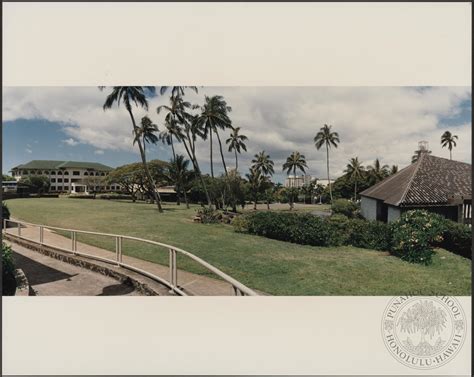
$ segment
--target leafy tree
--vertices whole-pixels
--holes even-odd
[[[452,151],[453,147],[456,147],[456,141],[459,137],[457,135],[453,135],[450,131],[446,131],[442,134],[441,139],[441,144],[443,148],[448,147],[450,154],[450,160],[452,160]]]
[[[253,167],[251,167],[249,173],[247,174],[246,175],[253,198],[254,206],[254,211],[255,209],[256,211],[257,207],[258,196],[262,189],[264,184],[265,178],[261,171]]]
[[[354,201],[358,200],[357,199],[357,184],[360,182],[364,175],[364,168],[361,163],[358,159],[358,157],[354,157],[356,158],[351,158],[349,163],[346,166],[345,172],[348,177],[354,184]]]
[[[336,149],[340,141],[339,136],[337,132],[332,132],[331,130],[332,126],[325,124],[316,135],[314,138],[315,145],[318,151],[324,144],[326,146],[327,158],[327,170],[328,184],[331,201],[332,202],[333,198],[331,186],[329,166],[329,150],[332,146]]]
[[[238,160],[237,153],[241,154],[241,150],[247,151],[247,148],[244,142],[248,140],[248,139],[245,135],[241,135],[239,134],[240,130],[240,127],[234,127],[236,128],[232,128],[232,131],[229,138],[228,138],[225,143],[229,145],[228,150],[229,152],[234,151],[235,155],[235,159],[236,165],[235,170],[238,170]]]
[[[392,167],[391,167],[389,175],[392,175],[397,173],[398,171],[398,166],[396,165],[392,165]]]
[[[305,156],[296,151],[295,151],[288,157],[286,161],[283,165],[283,171],[287,170],[286,171],[288,175],[292,170],[295,177],[296,179],[296,170],[298,169],[305,173],[305,168],[307,168],[306,159],[305,161]],[[290,210],[292,210],[294,206],[294,195],[291,195],[290,200]]]
[[[13,181],[16,179],[13,177],[8,175],[2,174],[2,181]]]
[[[114,86],[111,93],[107,97],[103,107],[104,110],[110,109],[116,102],[118,107],[122,101],[131,118],[135,140],[138,145],[143,165],[148,181],[149,190],[152,194],[157,205],[159,212],[163,212],[159,195],[156,189],[156,186],[147,165],[145,152],[140,135],[140,129],[136,124],[132,109],[132,104],[134,104],[138,107],[141,107],[148,111],[148,101],[146,96],[146,92],[154,93],[156,87],[129,86]]]
[[[23,177],[18,181],[19,185],[27,186],[31,192],[40,194],[49,192],[50,184],[50,182],[48,178],[44,176],[26,176],[28,177]]]
[[[197,116],[196,122],[199,127],[204,130],[204,138],[210,137],[209,138],[211,177],[214,178],[213,157],[213,141],[212,137],[213,133],[216,135],[219,143],[220,152],[225,173],[227,176],[227,169],[222,149],[222,145],[218,131],[219,129],[223,130],[231,128],[231,121],[228,114],[232,109],[227,104],[222,96],[217,95],[212,97],[205,96],[205,103],[201,108],[201,114]]]
[[[168,167],[165,171],[165,179],[170,183],[174,185],[177,196],[177,205],[180,205],[180,196],[182,192],[187,208],[189,208],[189,202],[187,196],[187,191],[190,187],[190,185],[194,178],[193,172],[188,170],[189,163],[190,161],[185,159],[185,156],[178,154],[175,159],[171,160]]]
[[[229,170],[228,176],[224,178],[227,183],[226,187],[228,187],[228,193],[227,197],[228,202],[227,204],[231,207],[233,212],[237,212],[237,206],[238,204],[242,205],[245,201],[245,182],[240,175],[236,169]]]

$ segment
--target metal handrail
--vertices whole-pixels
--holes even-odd
[[[71,251],[63,248],[58,248],[67,252],[119,265],[154,279],[167,286],[174,292],[183,296],[187,295],[184,291],[180,289],[177,283],[177,264],[176,253],[179,253],[193,260],[227,282],[232,285],[235,295],[240,295],[257,296],[257,293],[238,281],[194,254],[177,247],[163,243],[131,236],[110,233],[106,233],[72,229],[32,223],[16,220],[4,219],[3,230],[6,234],[7,222],[18,224],[18,237],[29,240],[21,235],[21,225],[27,226],[38,227],[40,231],[40,244],[43,245],[43,233],[44,229],[57,230],[71,233]],[[170,270],[170,281],[128,264],[122,262],[122,240],[124,239],[142,242],[165,248],[169,251],[170,262],[169,266]],[[83,234],[113,237],[116,239],[116,260],[101,257],[77,251],[77,239],[76,234]]]

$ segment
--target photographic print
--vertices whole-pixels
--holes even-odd
[[[3,252],[9,262],[7,294],[15,294],[15,277],[28,286],[17,290],[32,295],[226,295],[337,296],[426,295],[471,295],[471,89],[467,87],[216,87],[178,86],[116,87],[4,88],[3,163]]]

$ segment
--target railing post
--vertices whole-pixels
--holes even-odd
[[[18,231],[18,236],[21,237],[21,224],[19,223],[17,223]]]
[[[40,244],[43,244],[44,240],[44,230],[43,226],[41,226],[39,227],[40,235],[39,233],[40,240]]]
[[[6,233],[7,224],[7,220],[5,219],[3,219],[3,232]]]
[[[177,254],[176,250],[173,250],[173,263],[174,271],[173,269],[174,277],[174,286],[177,287],[178,285],[177,268]]]
[[[119,264],[119,237],[115,237],[115,243],[116,255],[116,259],[118,266]]]
[[[173,274],[174,268],[173,264],[174,260],[173,257],[174,251],[171,249],[169,249],[169,277],[171,285],[174,286],[174,272]]]
[[[75,253],[77,250],[77,246],[76,233],[77,232],[73,231],[71,233],[71,239],[72,243],[71,248],[73,253]]]

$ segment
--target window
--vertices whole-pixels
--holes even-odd
[[[57,189],[58,191],[62,191],[63,189],[63,187],[62,186],[58,186]]]
[[[62,183],[63,182],[62,178],[58,178],[57,181],[58,183]]]
[[[88,176],[89,175],[87,171],[85,173],[84,171],[84,176]]]
[[[56,191],[56,186],[51,186],[51,191]]]
[[[66,177],[64,180],[65,183],[68,183],[69,181],[68,177],[67,179]]]
[[[69,172],[68,171],[64,171],[64,175],[69,175]]]
[[[75,176],[79,176],[80,174],[80,172],[78,171],[73,171],[73,175]]]
[[[105,173],[103,172],[102,171],[101,176],[105,176]]]
[[[56,181],[56,179],[55,178],[51,178],[50,181],[51,183],[55,183]]]

